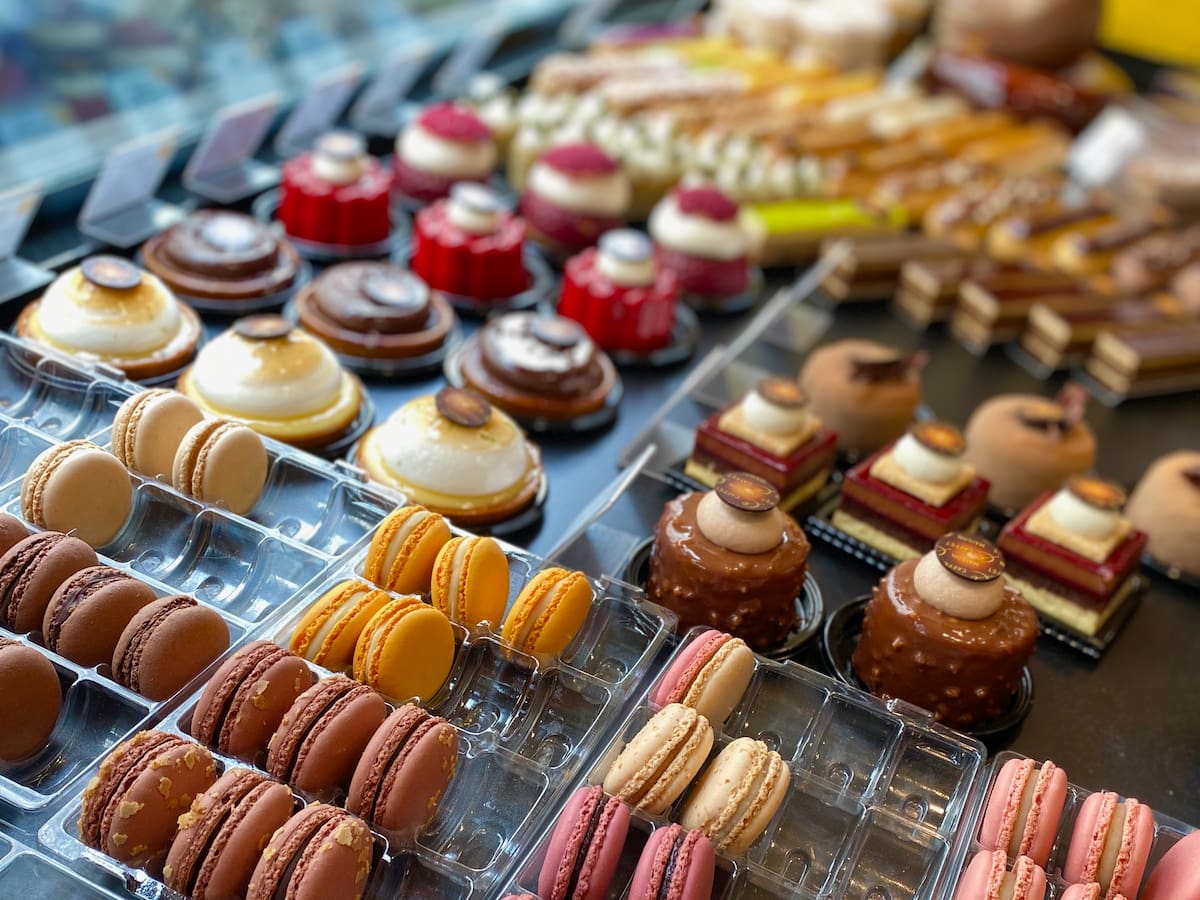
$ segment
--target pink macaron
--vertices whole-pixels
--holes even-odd
[[[707,718],[713,727],[719,729],[742,697],[754,673],[755,656],[743,640],[714,629],[709,629],[697,635],[680,650],[652,692],[650,700],[660,707],[678,702],[695,709]]]
[[[1200,900],[1200,831],[1195,831],[1180,840],[1168,850],[1152,871],[1140,896],[1140,900]]]
[[[1028,856],[1040,866],[1046,866],[1056,835],[1066,799],[1068,782],[1065,772],[1048,760],[1039,766],[1033,759],[1011,759],[1000,769],[989,796],[978,840],[987,849],[1005,851],[1011,857]]]
[[[646,843],[633,877],[627,900],[659,900],[664,897],[673,900],[707,900],[711,897],[715,868],[715,852],[712,844],[704,834],[697,830],[688,831],[676,823],[655,830]]]
[[[605,794],[600,786],[582,787],[571,796],[559,817],[552,834],[538,880],[538,894],[545,900],[602,900],[606,895],[620,859],[630,821],[629,810],[622,802]]]
[[[1071,883],[1097,883],[1103,888],[1105,900],[1111,900],[1117,894],[1136,896],[1146,867],[1154,836],[1154,823],[1152,809],[1133,798],[1122,802],[1114,792],[1103,792],[1090,795],[1079,810],[1063,871],[1064,878]]]
[[[1045,871],[1028,857],[1018,857],[1011,870],[1007,870],[1007,855],[1002,851],[983,850],[975,855],[960,878],[954,896],[954,900],[1044,900],[1047,884]]]
[[[1058,900],[1104,900],[1103,890],[1098,883],[1069,885]],[[1108,900],[1127,900],[1124,894],[1115,894]]]

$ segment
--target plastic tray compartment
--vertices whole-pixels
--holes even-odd
[[[81,876],[36,850],[0,837],[0,897],[36,900],[117,900],[118,896],[108,886],[84,880]]]

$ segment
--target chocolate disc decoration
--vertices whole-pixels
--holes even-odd
[[[1117,484],[1102,479],[1086,476],[1075,476],[1068,480],[1067,489],[1080,500],[1089,505],[1105,511],[1118,511],[1124,507],[1127,498],[1125,491]]]
[[[1200,488],[1200,467],[1185,469],[1182,474],[1193,486]]]
[[[808,396],[799,383],[793,380],[777,376],[769,376],[762,379],[756,384],[755,391],[773,405],[789,409],[796,409],[803,408],[808,402]]]
[[[429,294],[428,287],[413,274],[399,269],[373,272],[364,279],[362,286],[363,294],[376,303],[401,312],[417,312],[428,306]]]
[[[286,337],[291,333],[293,327],[289,321],[281,316],[272,314],[265,314],[242,318],[235,323],[233,327],[235,333],[244,338],[252,340],[268,340]]]
[[[142,280],[142,272],[129,261],[119,257],[110,255],[99,255],[84,260],[81,265],[81,272],[87,280],[99,287],[116,290],[128,290],[138,287]]]
[[[319,138],[316,144],[316,151],[321,155],[326,156],[338,161],[354,161],[362,157],[366,151],[366,142],[362,135],[355,132],[343,130],[335,130],[326,133]]]
[[[917,351],[906,356],[896,352],[872,358],[854,357],[850,359],[852,370],[851,377],[855,380],[861,380],[872,382],[899,380],[906,377],[910,371],[918,371],[928,363],[928,354],[924,351]]]
[[[992,543],[982,538],[960,532],[952,532],[940,538],[935,545],[935,551],[938,559],[946,570],[965,579],[976,582],[988,582],[999,578],[1005,570],[1005,561],[999,549]]]
[[[1063,427],[1069,429],[1083,421],[1089,396],[1086,389],[1080,384],[1073,382],[1067,382],[1060,390],[1056,396],[1056,400],[1063,411]]]
[[[474,428],[482,427],[488,423],[492,414],[492,408],[484,398],[471,391],[447,386],[439,390],[435,397],[436,406],[440,414],[450,421],[463,427]]]
[[[260,226],[252,218],[234,214],[218,214],[209,218],[202,227],[202,238],[213,247],[221,251],[232,252],[244,251],[252,247],[260,240],[261,232]]]
[[[1044,400],[1028,403],[1020,408],[1018,412],[1018,417],[1023,424],[1034,429],[1048,432],[1065,430],[1067,426],[1065,411],[1057,402],[1050,400]]]
[[[909,432],[919,443],[938,454],[955,457],[961,456],[966,450],[965,438],[959,429],[947,423],[934,421],[919,423],[913,426]]]
[[[560,317],[537,316],[532,321],[530,328],[530,334],[543,344],[561,350],[568,350],[581,342],[584,336],[581,328],[574,321]]]
[[[724,475],[718,480],[714,489],[719,498],[733,508],[748,512],[765,512],[776,508],[781,500],[775,488],[759,477],[748,473],[739,472]]]
[[[653,256],[653,246],[649,238],[641,232],[631,229],[617,229],[604,233],[599,240],[600,250],[618,260],[629,263],[641,263]]]

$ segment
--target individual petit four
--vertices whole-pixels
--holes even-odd
[[[1025,327],[1034,305],[1069,313],[1094,305],[1098,297],[1085,284],[1054,273],[1028,272],[1011,272],[966,279],[960,284],[958,302],[950,321],[950,331],[966,348],[982,353],[992,345],[1017,339]]]
[[[334,671],[346,671],[351,670],[358,641],[366,625],[380,609],[392,602],[394,598],[383,589],[375,589],[365,581],[347,580],[334,585],[312,604],[302,617],[290,638],[289,647],[292,652],[305,659]]]
[[[1004,578],[1005,559],[996,547],[982,538],[955,532],[940,538],[934,548],[919,559],[902,561],[877,584],[866,607],[861,637],[852,658],[853,670],[874,694],[903,699],[933,712],[937,720],[957,729],[971,729],[999,718],[1010,710],[1040,630],[1035,611]]]
[[[602,784],[604,791],[649,815],[663,815],[689,785],[705,763],[714,743],[713,730],[708,720],[694,709],[677,703],[672,703],[657,711],[624,747],[608,769]]]
[[[722,476],[712,491],[688,493],[668,502],[656,526],[646,589],[649,599],[676,612],[681,630],[700,624],[723,630],[741,638],[754,649],[766,649],[785,640],[797,623],[797,602],[803,590],[810,546],[796,520],[779,509],[779,493],[763,479],[742,472]]]
[[[465,348],[461,358],[461,373],[464,384],[482,395],[495,406],[522,421],[565,423],[595,414],[606,407],[620,382],[615,368],[608,356],[598,349],[579,324],[568,318],[546,316],[533,312],[513,312],[491,318]]]
[[[144,267],[181,296],[202,301],[215,308],[227,303],[230,309],[259,305],[258,301],[282,303],[285,292],[296,284],[303,270],[301,257],[289,241],[276,235],[269,226],[248,215],[226,210],[197,210],[181,221],[146,241],[141,250]]]
[[[979,279],[1006,267],[994,261],[979,256],[953,259],[907,261],[901,266],[893,309],[914,324],[923,327],[945,319],[951,315],[958,299],[960,284],[969,279]]]
[[[1152,330],[1136,331],[1119,330],[1103,331],[1096,337],[1091,354],[1085,364],[1086,371],[1096,383],[1118,398],[1144,396],[1193,390],[1200,386],[1200,320],[1162,323]]]
[[[1132,493],[1126,511],[1131,524],[1148,536],[1146,548],[1150,556],[1167,566],[1200,578],[1200,452],[1192,450],[1179,450],[1156,459],[1146,471]]]
[[[161,280],[119,257],[104,255],[91,257],[56,278],[41,298],[27,305],[20,314],[15,327],[19,336],[88,361],[101,362],[121,370],[130,379],[140,381],[164,378],[192,360],[203,332],[199,318],[191,308],[179,302]]]
[[[1002,851],[983,850],[976,853],[960,877],[954,895],[954,900],[1044,900],[1047,888],[1047,879],[1044,869],[1027,856],[1018,857],[1010,871],[1007,867],[1007,854]]]
[[[77,439],[48,447],[31,462],[22,481],[20,499],[22,517],[37,527],[72,534],[94,547],[104,546],[113,540],[125,524],[133,507],[134,495],[129,473],[117,458],[92,442]]]
[[[1139,896],[1143,900],[1192,900],[1200,895],[1200,831],[1196,831],[1178,840],[1155,864]]]
[[[384,604],[364,626],[357,643],[353,663],[353,677],[392,699],[416,698],[420,703],[428,703],[443,685],[451,670],[455,653],[455,636],[453,627],[444,613],[412,594]]]
[[[457,318],[446,299],[415,274],[394,263],[366,261],[341,263],[326,269],[299,293],[295,301],[296,315],[301,327],[327,344],[337,353],[359,364],[387,364],[418,360],[442,348],[457,324]]]
[[[1116,221],[1108,206],[1092,203],[1086,203],[1076,206],[1057,205],[1035,213],[1026,213],[1003,219],[991,225],[988,230],[986,241],[989,254],[1002,261],[1031,263],[1037,267],[1048,268],[1054,264],[1053,247],[1059,239],[1068,235],[1086,238],[1102,232]]]
[[[1006,217],[1046,209],[1062,191],[1061,177],[1011,177],[995,185],[980,186],[969,183],[957,194],[935,204],[927,210],[922,220],[922,227],[926,234],[950,240],[966,250],[982,251],[988,227]],[[1012,151],[1011,144],[1020,139],[1023,131],[1006,137],[1005,155]],[[1039,125],[1024,126],[1030,132],[1039,132]]]
[[[776,376],[763,379],[738,402],[708,417],[697,429],[694,446],[685,466],[686,474],[708,487],[713,487],[723,473],[743,471],[758,476],[772,485],[781,497],[781,507],[785,510],[793,509],[816,494],[827,482],[836,460],[837,436],[812,413],[807,395],[796,381]]]
[[[1111,262],[1110,273],[1117,289],[1124,294],[1141,294],[1163,289],[1180,270],[1192,263],[1200,261],[1200,225],[1184,229],[1161,232],[1138,242],[1116,254]]]
[[[1096,441],[1093,432],[1083,418],[1087,395],[1073,383],[1062,390],[1056,399],[1024,394],[1006,394],[993,397],[981,404],[970,417],[965,432],[967,447],[965,459],[990,483],[989,500],[1001,509],[1015,511],[1027,506],[1043,493],[1058,489],[1070,476],[1084,474],[1093,466],[1096,453]]]
[[[976,475],[973,467],[963,459],[967,444],[958,428],[938,421],[914,424],[902,438],[850,469],[845,478],[838,508],[833,512],[832,523],[846,533],[898,560],[915,558],[931,550],[941,536],[952,531],[973,531],[987,504],[988,482]]]
[[[844,242],[847,249],[821,283],[822,292],[840,302],[888,298],[894,294],[899,285],[901,269],[906,263],[920,261],[960,260],[967,254],[949,241],[916,235],[893,235],[830,239],[822,245],[822,253],[834,251]]]
[[[34,632],[43,626],[46,612],[60,586],[81,570],[93,568],[99,563],[94,550],[80,538],[54,531],[33,533],[14,544],[0,559],[0,626],[12,633]]]
[[[78,571],[61,583],[46,606],[41,628],[43,642],[47,649],[85,668],[110,663],[121,634],[137,612],[157,599],[155,592],[148,584],[124,572],[106,565],[94,565]]]
[[[618,869],[630,822],[629,808],[619,798],[607,796],[601,786],[583,786],[574,792],[558,815],[538,878],[538,893],[546,900],[603,900]]]
[[[997,543],[1007,559],[1009,579],[1035,608],[1047,616],[1087,634],[1095,634],[1132,594],[1135,576],[1147,539],[1146,534],[1133,528],[1121,512],[1125,499],[1124,491],[1115,484],[1090,477],[1074,476],[1060,489],[1043,495],[1003,528]]]
[[[1062,873],[1066,881],[1073,884],[1098,883],[1105,898],[1121,894],[1131,897],[1137,896],[1155,839],[1154,811],[1147,805],[1133,798],[1122,800],[1113,791],[1090,794],[1083,802],[1077,814]]]
[[[282,190],[277,216],[288,236],[299,242],[299,248],[334,254],[382,254],[392,231],[388,200],[392,176],[381,163],[367,154],[365,141],[361,135],[346,131],[333,131],[320,136],[312,150],[286,162],[282,174]]]
[[[660,706],[678,702],[697,710],[716,727],[722,726],[733,710],[740,702],[754,675],[756,657],[743,640],[713,629],[705,629],[699,633],[680,650],[651,693],[650,701]]]
[[[113,455],[129,470],[155,479],[170,480],[176,452],[186,433],[203,419],[203,413],[190,399],[175,391],[167,389],[154,389],[142,391],[129,397],[118,409],[113,418],[111,441]]]
[[[1100,295],[1082,296],[1069,303],[1051,304],[1035,303],[1029,310],[1026,326],[1020,337],[1020,346],[1034,359],[1050,368],[1061,368],[1073,362],[1081,362],[1090,352],[1100,334],[1107,332],[1117,335],[1157,331],[1172,324],[1187,325],[1196,314],[1184,307],[1180,300],[1170,294],[1160,293],[1149,297],[1114,300]]]
[[[447,197],[455,184],[466,181],[486,182],[498,163],[498,153],[490,128],[469,106],[448,102],[432,105],[424,110],[402,130],[396,141],[393,163],[394,190],[401,197],[421,203],[429,203]]]
[[[504,550],[498,542],[488,536],[455,536],[442,546],[436,557],[429,591],[432,604],[446,614],[451,621],[470,629],[486,624],[494,630],[499,630],[508,601],[510,586],[510,568]]]
[[[156,702],[170,698],[225,652],[230,646],[229,627],[219,613],[186,595],[171,595],[152,602],[136,612],[121,634],[111,661],[113,678],[125,687]]]
[[[364,391],[357,378],[342,369],[332,351],[325,344],[276,315],[260,315],[239,320],[234,326],[211,341],[198,356],[195,363],[180,376],[178,388],[208,414],[244,424],[261,434],[302,448],[319,448],[346,435],[358,417]]]
[[[407,505],[399,508],[388,514],[377,526],[371,538],[363,564],[363,577],[382,587],[397,594],[424,594],[429,592],[432,576],[438,555],[442,547],[452,539],[452,531],[443,516],[417,505]]]
[[[530,168],[520,203],[521,213],[528,224],[530,237],[557,258],[563,259],[595,244],[603,233],[621,227],[631,199],[630,183],[616,160],[592,144],[564,144],[544,152]]]
[[[274,833],[258,860],[250,879],[245,900],[268,900],[277,896],[361,898],[372,871],[374,839],[368,825],[354,815],[324,803],[313,803],[296,813]]]
[[[1085,233],[1071,229],[1056,239],[1050,248],[1053,261],[1058,270],[1071,275],[1084,276],[1100,274],[1108,271],[1118,253],[1161,231],[1162,223],[1147,216],[1130,220],[1119,220],[1089,233]]]
[[[410,500],[466,526],[495,524],[514,517],[533,506],[546,480],[538,448],[527,440],[513,420],[474,392],[446,387],[434,395],[421,396],[399,408],[387,421],[368,432],[358,446],[357,460],[371,478],[402,491]]]
[[[503,624],[502,637],[506,644],[526,653],[553,656],[563,652],[582,626],[592,608],[594,590],[584,573],[550,566],[537,573],[520,592]]]
[[[784,801],[790,784],[790,769],[778,752],[769,748],[764,742],[743,736],[735,739],[723,748],[696,782],[680,813],[679,820],[681,827],[699,830],[712,841],[717,849],[729,855],[743,853],[762,835]],[[731,808],[730,797],[737,796],[742,801]]]
[[[1039,765],[1035,760],[1021,757],[1010,759],[1002,766],[990,790],[978,838],[985,849],[1003,851],[1010,857],[1027,856],[1041,867],[1048,863],[1067,798],[1068,780],[1065,772],[1049,760]]]
[[[628,896],[632,898],[676,897],[680,900],[700,900],[711,897],[715,872],[715,852],[711,841],[700,830],[687,831],[677,823],[654,829],[648,839],[633,874]]]
[[[38,753],[46,747],[57,724],[62,704],[62,689],[57,670],[47,657],[33,648],[7,637],[0,637],[0,716],[5,725],[0,741],[0,762],[8,764],[21,762]]]
[[[206,419],[189,430],[181,440],[173,463],[171,481],[177,490],[200,501],[222,507],[238,515],[246,515],[255,506],[265,487],[269,469],[269,460],[261,436],[247,425],[218,419]]]
[[[460,102],[472,109],[491,131],[500,158],[505,158],[508,146],[517,128],[516,103],[516,92],[496,73],[484,71],[472,77]]]
[[[904,215],[897,207],[880,213],[853,199],[805,199],[750,204],[742,207],[739,219],[748,238],[750,258],[764,266],[780,266],[796,264],[810,260],[816,255],[822,243],[829,238],[873,234],[898,234],[904,227]]]
[[[921,401],[920,373],[928,358],[922,352],[904,356],[891,347],[862,339],[846,339],[820,347],[809,355],[799,374],[800,383],[809,397],[812,413],[838,436],[838,449],[853,456],[869,454],[904,435]]]

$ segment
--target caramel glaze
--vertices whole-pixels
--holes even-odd
[[[783,540],[775,549],[763,554],[739,554],[726,549],[708,540],[697,527],[696,511],[703,494],[694,491],[668,502],[656,527],[647,591],[649,599],[677,613],[681,632],[695,625],[709,626],[739,636],[755,649],[767,648],[784,640],[797,623],[796,599],[802,592],[810,546],[804,534],[792,518],[787,516]]]
[[[852,659],[854,670],[874,694],[902,699],[933,712],[939,722],[964,730],[1001,717],[1009,709],[1026,664],[1033,651],[1039,630],[1036,613],[1015,588],[1006,588],[1003,604],[993,616],[978,621],[955,618],[924,602],[916,592],[912,576],[919,560],[908,560],[893,568],[876,586],[865,613],[861,638]]]

